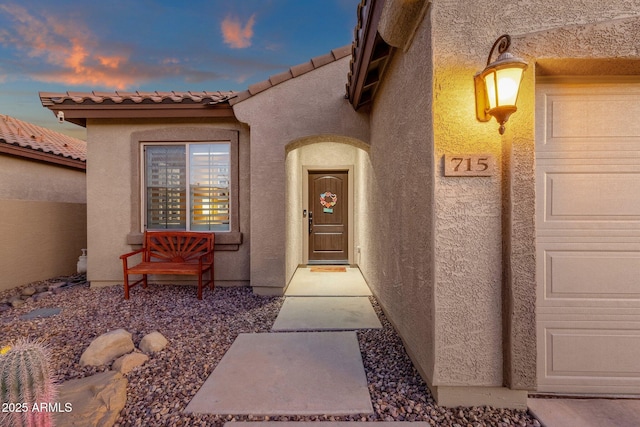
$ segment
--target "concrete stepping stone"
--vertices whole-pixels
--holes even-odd
[[[31,320],[37,318],[44,318],[51,317],[60,313],[63,310],[60,308],[39,308],[41,309],[36,309],[28,313],[24,314],[19,317],[22,320]]]
[[[295,273],[285,293],[286,296],[371,296],[372,294],[367,284],[358,268],[347,268],[345,272],[311,272],[311,268],[298,268]]]
[[[313,332],[240,334],[184,411],[190,413],[200,413],[246,415],[336,415],[369,414],[373,411],[356,333],[349,332]]]
[[[272,328],[273,331],[302,331],[325,330],[381,329],[382,326],[368,298],[364,297],[287,297]]]

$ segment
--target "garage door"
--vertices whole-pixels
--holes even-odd
[[[625,393],[640,394],[640,83],[600,83],[590,84],[538,84],[536,91],[536,240],[537,262],[537,364],[538,390],[542,392],[575,393]]]

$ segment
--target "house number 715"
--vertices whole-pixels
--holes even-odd
[[[447,176],[492,176],[495,172],[495,159],[493,155],[489,154],[476,154],[472,155],[467,154],[463,155],[444,155],[444,175]]]

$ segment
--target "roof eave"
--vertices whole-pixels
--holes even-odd
[[[362,0],[358,8],[358,25],[354,42],[352,58],[347,87],[347,95],[353,107],[357,110],[372,102],[386,65],[393,49],[382,38],[378,32],[378,26],[385,1],[377,0]]]
[[[57,117],[59,112],[64,113],[64,120],[86,128],[87,119],[124,119],[147,118],[198,118],[202,117],[231,118],[235,117],[232,107],[227,102],[210,105],[209,103],[195,104],[97,104],[90,103],[81,104],[66,101],[62,103],[48,103],[43,105],[51,111]]]
[[[8,143],[0,143],[0,153],[22,158],[66,167],[79,170],[86,171],[86,161],[67,157],[55,154],[32,149],[19,146]]]

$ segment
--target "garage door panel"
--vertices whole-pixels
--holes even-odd
[[[537,241],[537,267],[538,287],[537,308],[552,307],[559,313],[558,309],[566,308],[585,307],[592,309],[614,309],[640,307],[640,239],[635,239],[635,242],[553,242]],[[540,318],[544,319],[545,315],[541,314]]]
[[[591,251],[587,250],[573,251],[549,250],[545,252],[545,277],[546,297],[551,298],[610,299],[608,298],[640,299],[640,251],[633,252],[623,251]]]
[[[625,168],[609,165],[588,166],[582,165],[546,165],[540,161],[537,167],[538,194],[543,197],[538,206],[539,227],[569,228],[573,227],[586,228],[592,227],[625,228],[637,228],[640,224],[640,165],[630,165]]]
[[[539,361],[539,379],[543,380],[539,387],[539,391],[567,391],[568,386],[577,392],[581,391],[580,387],[593,392],[613,392],[640,393],[640,322],[596,322],[582,319],[582,321],[549,321],[541,323],[538,331],[539,345],[543,348],[544,360]]]
[[[573,88],[568,90],[550,88],[543,96],[538,106],[538,115],[546,118],[544,132],[540,135],[538,151],[585,151],[609,149],[622,150],[637,150],[640,143],[640,121],[628,119],[640,116],[640,91],[638,87],[630,86],[624,89],[608,87],[593,87],[588,90]]]

